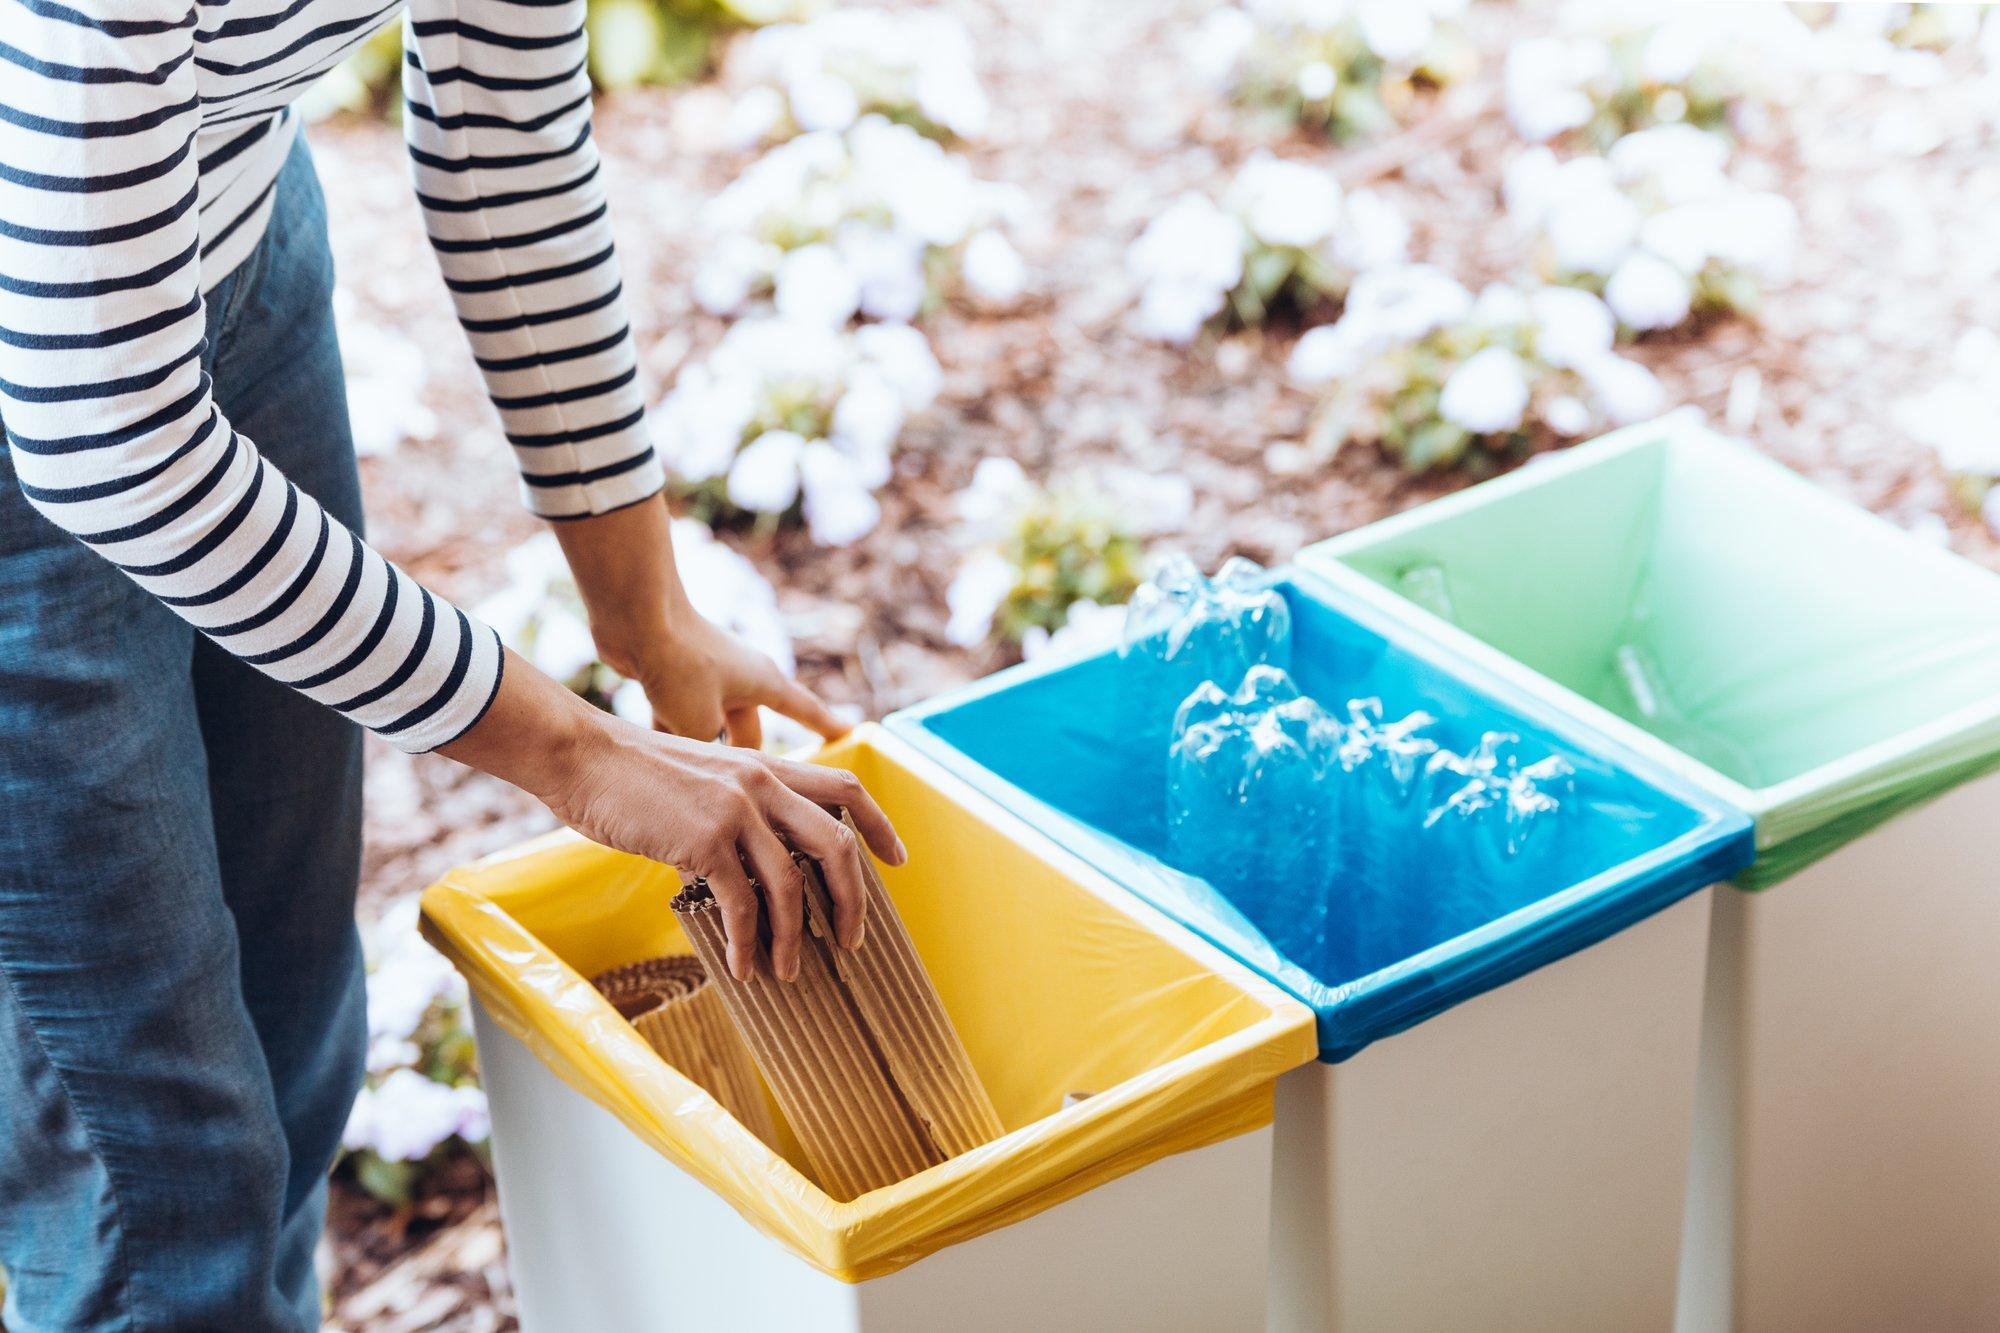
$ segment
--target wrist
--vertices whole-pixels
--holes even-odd
[[[574,788],[578,774],[591,768],[593,757],[612,741],[608,726],[615,721],[509,650],[499,693],[479,722],[439,752],[522,789],[553,806]]]

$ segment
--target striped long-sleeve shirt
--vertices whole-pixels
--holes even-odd
[[[498,688],[502,654],[493,632],[420,587],[289,483],[217,410],[203,368],[204,294],[243,261],[264,233],[278,171],[298,129],[289,105],[314,79],[393,18],[403,0],[0,0],[0,415],[24,496],[228,651],[411,750],[434,749],[472,725]],[[582,0],[412,0],[405,42],[406,122],[418,193],[445,279],[519,463],[530,507],[552,519],[601,513],[651,496],[664,480],[642,428],[642,400],[592,141]]]

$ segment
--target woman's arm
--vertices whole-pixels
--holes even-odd
[[[501,659],[498,637],[394,568],[271,466],[215,405],[201,360],[206,335],[195,136],[200,121],[191,7],[182,0],[88,0],[32,7],[5,0],[8,42],[20,52],[0,77],[0,415],[23,494],[44,516],[88,545],[221,647],[410,751],[428,750],[462,732],[494,695]],[[292,127],[280,120],[246,128],[252,154],[286,148]],[[260,228],[268,201],[239,225]]]
[[[695,612],[681,584],[674,559],[670,516],[662,496],[608,514],[556,525],[556,530],[587,607],[592,633],[602,659],[622,675],[642,683],[659,729],[705,741],[725,731],[731,744],[756,748],[761,745],[760,705],[790,717],[826,737],[834,738],[848,729],[811,692],[785,676],[769,658],[714,627]]]

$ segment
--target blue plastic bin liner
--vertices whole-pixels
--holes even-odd
[[[1427,734],[1449,749],[1467,752],[1487,730],[1517,733],[1524,753],[1558,753],[1576,768],[1577,794],[1561,851],[1519,882],[1501,883],[1467,865],[1423,864],[1407,868],[1408,893],[1361,939],[1334,913],[1325,944],[1310,957],[1280,952],[1246,914],[1204,880],[1171,865],[1165,818],[1165,783],[1171,724],[1183,681],[1143,653],[1124,658],[1114,651],[1053,667],[1021,666],[889,717],[890,728],[1129,889],[1286,988],[1317,1012],[1321,1059],[1332,1062],[1544,965],[1584,948],[1749,865],[1754,851],[1750,820],[1598,733],[1434,646],[1304,571],[1285,569],[1271,575],[1293,612],[1293,674],[1302,689],[1342,716],[1348,699],[1378,696],[1390,718],[1421,708],[1438,718]],[[1423,830],[1412,830],[1412,855],[1423,853]]]

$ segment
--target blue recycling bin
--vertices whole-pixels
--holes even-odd
[[[1463,857],[1412,829],[1388,907],[1362,922],[1331,917],[1324,947],[1279,948],[1257,924],[1262,903],[1234,901],[1175,861],[1166,821],[1167,752],[1185,676],[1143,652],[1016,668],[889,717],[888,726],[934,760],[1146,901],[1271,978],[1315,1010],[1322,1061],[1280,1084],[1274,1185],[1272,1322],[1275,1328],[1664,1327],[1671,1322],[1706,954],[1708,887],[1745,867],[1754,853],[1748,818],[1504,680],[1407,633],[1382,612],[1302,570],[1271,575],[1292,616],[1292,673],[1301,689],[1330,707],[1372,695],[1392,718],[1420,708],[1436,717],[1431,737],[1462,753],[1490,730],[1519,735],[1522,751],[1556,753],[1575,768],[1576,793],[1558,846],[1520,875]]]

